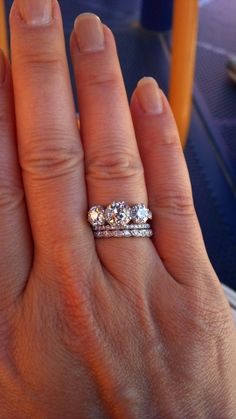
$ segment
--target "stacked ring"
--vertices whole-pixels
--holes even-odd
[[[152,213],[144,204],[140,203],[130,206],[123,201],[115,202],[115,201],[106,207],[106,208],[100,205],[93,206],[88,212],[88,222],[91,224],[95,238],[128,237],[150,237],[154,234],[149,223],[146,222],[152,219]]]

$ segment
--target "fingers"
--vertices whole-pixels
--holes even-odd
[[[13,305],[12,303],[21,293],[30,270],[32,262],[32,241],[24,198],[24,194],[17,154],[17,150],[15,134],[14,107],[13,100],[10,67],[6,59],[0,49],[0,285],[1,293],[0,310],[4,309]]]
[[[51,257],[54,252],[58,260],[58,248],[64,247],[70,250],[72,245],[77,253],[78,249],[85,254],[91,246],[92,236],[86,221],[87,207],[84,177],[83,154],[74,106],[64,44],[64,38],[60,12],[57,1],[30,1],[16,0],[12,7],[10,19],[12,48],[12,60],[16,107],[17,124],[19,136],[19,156],[22,169],[30,220],[37,252],[43,252]]]
[[[133,95],[131,103],[131,109],[140,152],[144,166],[149,198],[150,208],[154,213],[153,225],[155,234],[154,242],[167,270],[175,277],[181,281],[191,282],[194,269],[198,270],[199,266],[210,265],[205,250],[199,225],[194,208],[189,177],[176,126],[168,102],[154,80],[150,78],[144,78],[139,84]]]
[[[76,80],[80,113],[82,137],[84,143],[86,175],[89,201],[90,205],[101,203],[106,205],[113,200],[123,199],[133,203],[147,201],[147,197],[142,164],[135,137],[132,120],[113,36],[110,30],[100,22],[99,18],[92,14],[86,13],[81,15],[76,19],[74,31],[71,38],[71,48]]]

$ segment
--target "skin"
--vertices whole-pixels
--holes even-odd
[[[12,72],[7,62],[4,80],[0,87],[0,288],[0,395],[1,419],[165,418],[236,418],[236,334],[230,310],[219,281],[208,259],[193,204],[190,182],[175,123],[167,100],[159,89],[163,113],[146,113],[140,104],[141,86],[135,89],[130,106],[127,99],[113,36],[104,24],[105,48],[98,52],[80,53],[74,30],[71,37],[71,53],[74,65],[80,111],[80,131],[76,119],[65,52],[60,11],[57,2],[53,1],[53,19],[45,25],[27,25],[20,13],[23,1],[14,1],[10,17],[12,57]],[[129,203],[144,202],[153,210],[152,226],[155,234],[152,239],[109,239],[95,240],[86,218],[88,208],[97,203],[105,205],[121,198]]]

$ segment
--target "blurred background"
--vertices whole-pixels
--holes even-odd
[[[228,60],[236,54],[236,0],[59,0],[62,9],[67,47],[74,20],[78,13],[90,11],[96,13],[105,23],[111,27],[116,37],[119,55],[129,98],[140,77],[151,76],[156,78],[161,87],[169,96],[179,129],[191,178],[195,205],[201,225],[206,246],[210,259],[221,281],[232,289],[236,289],[236,85],[233,81],[234,77],[234,65],[230,65]],[[12,1],[1,1],[1,44],[7,48],[4,36],[4,15],[8,17]]]

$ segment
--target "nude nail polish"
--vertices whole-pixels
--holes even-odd
[[[84,13],[79,15],[75,21],[74,27],[78,45],[81,52],[95,52],[100,51],[104,49],[104,33],[103,26],[98,16],[94,14],[90,13]]]
[[[148,114],[153,114],[160,115],[163,111],[163,101],[160,89],[155,79],[151,77],[145,77],[139,81],[137,91],[137,96],[141,107],[144,112]]]
[[[17,0],[17,4],[19,8],[21,16],[25,21],[27,23],[30,25],[35,26],[45,25],[49,23],[51,21],[52,17],[52,0]]]

